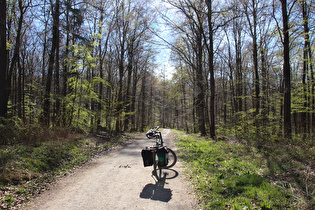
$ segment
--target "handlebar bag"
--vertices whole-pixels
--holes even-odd
[[[151,139],[155,138],[155,134],[154,130],[150,129],[152,130],[149,130],[146,134],[147,138]]]
[[[143,159],[144,167],[152,166],[153,164],[153,158],[154,154],[153,151],[148,148],[144,149],[141,152],[142,157]]]

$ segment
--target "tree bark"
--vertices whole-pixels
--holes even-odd
[[[22,27],[23,23],[24,15],[26,11],[26,7],[23,6],[23,1],[21,0],[19,0],[18,5],[19,5],[20,15],[18,21],[18,27],[17,29],[14,49],[13,56],[11,60],[11,64],[10,65],[9,70],[7,73],[7,92],[8,96],[6,97],[9,97],[11,91],[11,87],[15,84],[11,85],[11,81],[12,75],[16,75],[15,76],[13,76],[16,80],[16,76],[20,79],[20,75],[17,75],[16,69],[19,64],[20,54],[21,41],[22,33]],[[19,99],[15,98],[14,103],[16,104],[18,100]],[[19,94],[15,94],[16,98],[18,95]],[[14,81],[17,82],[18,84],[18,81]],[[15,74],[12,73],[16,72],[15,73]]]
[[[133,67],[134,47],[134,38],[132,37],[128,44],[128,52],[127,50],[128,55],[127,74],[127,80],[126,99],[126,115],[124,123],[125,129],[125,130],[129,130],[129,124],[130,114],[131,106],[130,108],[131,98],[131,80]]]
[[[289,35],[289,23],[287,11],[287,1],[285,0],[280,0],[281,2],[282,7],[283,29],[283,34],[284,40],[283,38],[284,54],[283,53],[284,61],[283,65],[284,87],[284,102],[283,100],[284,106],[284,122],[283,126],[284,132],[284,137],[290,139],[292,134],[291,115],[291,87],[290,62]]]
[[[135,112],[136,104],[136,100],[137,84],[138,77],[137,72],[138,71],[137,69],[138,67],[136,66],[133,71],[133,82],[131,94],[131,99],[130,104],[131,102],[130,108],[130,112],[134,113]],[[135,131],[136,129],[136,116],[137,115],[133,114],[131,116],[131,131]]]
[[[6,0],[0,0],[0,117],[6,117],[7,111],[8,96],[7,87],[7,60],[6,39]]]
[[[71,2],[68,0],[67,0],[66,5],[65,18],[66,16],[66,35],[65,56],[63,67],[62,78],[63,78],[62,85],[62,95],[64,99],[66,98],[67,94],[68,85],[67,84],[68,76],[67,76],[69,69],[69,55],[70,35],[70,16]],[[63,100],[62,107],[62,117],[61,115],[62,121],[62,125],[65,126],[67,125],[67,111],[66,107],[67,105],[65,100]]]
[[[146,111],[145,100],[146,102],[146,90],[145,92],[146,86],[147,74],[147,70],[144,70],[142,81],[141,92],[141,120],[140,131],[143,132],[146,125],[145,115]]]
[[[202,57],[202,34],[197,32],[196,37],[197,59],[196,80],[196,85],[197,85],[196,89],[197,93],[196,104],[197,108],[198,120],[199,130],[202,136],[206,136],[205,119],[205,114],[204,116],[205,109],[204,90],[203,78]]]
[[[303,21],[304,33],[304,50],[303,59],[304,57],[302,84],[303,82],[304,95],[305,101],[309,101],[309,104],[305,103],[304,106],[305,111],[302,113],[302,117],[301,121],[306,123],[302,126],[306,127],[304,129],[305,134],[306,132],[313,133],[312,129],[314,122],[313,123],[314,118],[314,114],[312,112],[314,109],[314,80],[313,71],[312,56],[312,52],[309,33],[310,33],[309,26],[309,14],[307,2],[308,1],[304,0],[301,2],[302,10]],[[307,92],[306,75],[310,75],[311,79],[310,86],[310,96],[311,96],[308,100]],[[306,111],[309,107],[311,111],[311,113],[307,113]]]
[[[97,129],[98,131],[101,127],[102,109],[103,88],[103,83],[101,82],[99,85],[99,92],[98,97],[99,101],[97,104],[97,109],[96,121]],[[102,44],[102,39],[101,37],[99,40],[98,53],[99,59],[99,75],[102,80],[104,76],[103,73],[103,67]],[[100,11],[100,18],[99,23],[98,34],[102,37],[102,28],[104,16],[104,12],[103,7]]]
[[[49,57],[49,63],[47,77],[45,91],[44,100],[42,121],[44,125],[49,126],[50,122],[50,98],[51,88],[52,78],[55,61],[56,49],[58,42],[57,37],[58,39],[59,21],[59,9],[60,5],[59,0],[56,0],[55,5],[54,7],[52,3],[53,17],[53,31],[52,46],[51,51]]]
[[[209,37],[209,61],[210,81],[210,122],[211,120],[210,129],[210,137],[213,138],[215,137],[215,88],[214,69],[214,59],[213,52],[214,54],[213,43],[213,34],[212,15],[212,0],[208,0],[207,2],[208,12],[208,17]]]
[[[125,58],[125,54],[126,48],[125,50],[127,32],[129,23],[125,18],[127,14],[125,14],[125,6],[123,1],[120,6],[121,8],[120,15],[121,15],[117,20],[117,25],[119,32],[118,31],[119,39],[119,48],[118,46],[119,53],[118,70],[119,74],[118,91],[117,111],[116,112],[117,117],[116,120],[116,132],[121,132],[123,128],[122,129],[123,124],[122,123],[123,101],[123,80],[125,68],[124,62]]]
[[[55,73],[55,81],[54,81],[56,100],[55,104],[54,117],[55,115],[54,123],[55,125],[60,126],[60,122],[61,117],[60,110],[61,103],[60,98],[61,98],[60,87],[60,69],[59,71],[60,63],[60,41],[59,22],[59,16],[58,14],[58,19],[56,24],[58,24],[56,32],[56,53],[55,58],[56,56],[54,69]]]

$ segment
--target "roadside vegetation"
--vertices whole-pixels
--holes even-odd
[[[43,191],[48,189],[50,184],[55,181],[58,177],[67,175],[93,157],[115,145],[124,142],[128,137],[120,135],[119,136],[102,133],[87,134],[74,129],[47,129],[35,124],[26,126],[12,120],[11,122],[5,125],[0,125],[0,139],[1,143],[0,150],[0,209],[10,209],[18,207],[35,195],[39,194]]]
[[[176,135],[177,148],[179,147],[180,156],[185,161],[188,177],[193,184],[200,203],[201,207],[207,209],[315,209],[315,175],[310,164],[315,162],[315,147],[310,147],[297,139],[286,144],[277,142],[270,142],[258,147],[245,141],[238,140],[228,137],[223,136],[213,140],[207,137],[202,137],[195,135],[189,135],[179,131],[174,131]]]

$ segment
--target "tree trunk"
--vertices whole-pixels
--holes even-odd
[[[60,73],[59,69],[60,65],[60,48],[60,43],[59,20],[59,14],[58,16],[58,29],[56,32],[56,53],[55,58],[56,56],[55,63],[55,79],[54,83],[55,87],[55,92],[56,98],[54,115],[55,117],[55,125],[60,126],[60,117],[61,119],[60,110],[61,103],[60,99],[61,97],[60,90]]]
[[[234,106],[235,112],[238,112],[243,111],[243,97],[242,99],[243,93],[242,84],[243,80],[242,76],[242,46],[241,27],[238,21],[240,20],[234,20],[233,25],[233,32],[235,47],[235,53],[236,55],[235,60],[236,64],[235,71],[235,85],[234,83],[235,89]],[[229,57],[232,57],[230,51],[229,53]],[[233,66],[230,63],[231,67]],[[233,80],[230,81],[233,83]],[[231,75],[232,77],[232,73],[231,71]]]
[[[120,132],[122,129],[122,116],[123,104],[123,84],[124,66],[124,55],[125,51],[124,46],[124,42],[121,47],[119,66],[119,75],[118,92],[117,111],[116,128],[116,132]]]
[[[56,0],[55,5],[56,6],[51,5],[53,8],[53,31],[52,46],[51,51],[49,57],[49,63],[47,77],[45,91],[44,100],[42,121],[44,125],[49,126],[50,122],[50,98],[51,88],[52,78],[55,61],[56,48],[58,44],[58,39],[57,41],[58,36],[59,24],[59,9],[60,3],[59,5],[59,0]]]
[[[17,76],[16,69],[19,64],[20,53],[20,49],[22,33],[22,28],[24,15],[26,11],[26,9],[23,5],[23,1],[21,0],[19,0],[19,4],[20,16],[18,22],[18,26],[17,33],[15,41],[16,41],[14,49],[13,56],[11,62],[9,71],[7,77],[7,92],[9,98],[9,96],[11,91],[11,87],[14,86],[15,85],[11,85],[11,80],[14,70],[15,72],[15,77],[16,75],[19,79],[20,77],[21,76]],[[16,104],[18,100],[15,98],[17,100],[14,100],[14,104]],[[18,95],[19,94],[15,94],[16,98]]]
[[[213,52],[214,54],[213,45],[213,35],[212,16],[212,0],[208,0],[207,2],[208,12],[208,17],[209,37],[209,41],[210,45],[209,52],[209,61],[210,81],[210,122],[211,120],[210,129],[210,137],[213,138],[215,137],[215,88],[214,69],[214,59]]]
[[[46,69],[46,59],[47,43],[47,37],[48,31],[47,29],[48,25],[48,21],[46,17],[46,12],[44,12],[44,21],[45,19],[44,30],[43,45],[42,62],[42,81],[41,83],[43,88],[45,85]],[[42,3],[44,4],[43,6],[44,11],[46,11],[46,0]]]
[[[308,6],[306,0],[305,0],[301,2],[302,10],[303,21],[304,33],[304,52],[303,56],[304,58],[303,73],[303,77],[302,81],[304,90],[304,100],[307,101],[307,92],[306,75],[310,75],[311,79],[310,86],[310,93],[309,104],[305,103],[304,106],[305,111],[302,114],[302,120],[304,128],[304,132],[306,132],[313,133],[312,129],[314,122],[313,123],[314,117],[314,113],[312,113],[314,109],[314,81],[313,70],[312,57],[312,53],[309,32],[310,34],[308,22],[309,24],[309,15]],[[309,105],[310,110],[311,113],[306,113]],[[310,70],[310,74],[308,73]]]
[[[135,131],[136,129],[136,115],[134,114],[136,105],[136,100],[137,84],[137,67],[135,67],[133,71],[133,82],[131,94],[131,99],[130,112],[134,113],[131,116],[131,131]]]
[[[65,56],[64,54],[65,58],[63,69],[63,71],[62,78],[63,76],[62,93],[63,98],[62,111],[62,122],[63,126],[66,126],[68,122],[67,115],[67,111],[66,107],[67,105],[65,99],[67,95],[67,84],[68,76],[67,76],[69,69],[69,64],[67,63],[69,58],[69,54],[70,36],[70,13],[71,5],[69,0],[66,3],[66,9],[65,13],[66,19],[66,37]]]
[[[0,118],[2,118],[2,117],[6,117],[7,111],[8,96],[7,87],[7,60],[6,39],[6,0],[0,0]],[[0,124],[2,120],[0,119]]]
[[[202,34],[201,32],[197,32],[196,37],[197,59],[196,79],[196,89],[197,93],[196,104],[198,119],[199,130],[202,136],[206,136],[205,119],[205,114],[204,116],[205,109],[204,90],[203,76],[202,59]]]
[[[263,126],[266,126],[268,121],[268,95],[267,84],[268,78],[267,69],[266,58],[266,54],[265,56],[266,51],[264,48],[262,44],[261,43],[260,49],[261,63],[262,81],[262,96],[261,103],[263,122]]]
[[[131,38],[128,48],[128,56],[127,73],[127,81],[126,98],[126,115],[124,123],[125,129],[125,130],[129,130],[130,113],[131,109],[130,105],[131,101],[131,84],[133,65],[133,60],[134,54],[133,56],[134,50],[134,42],[133,38]]]
[[[260,99],[259,97],[260,93],[260,89],[259,85],[260,83],[259,79],[258,64],[258,53],[257,34],[257,21],[256,0],[252,0],[253,7],[252,9],[253,21],[252,25],[251,25],[248,13],[247,14],[248,21],[250,25],[252,38],[253,42],[253,55],[254,67],[254,71],[255,79],[254,77],[255,93],[255,115],[257,116],[259,113],[260,103]],[[258,126],[257,123],[256,121],[256,126]]]
[[[146,90],[145,92],[146,87],[147,73],[146,69],[143,74],[141,90],[141,122],[140,131],[143,132],[146,125],[145,115],[146,111],[145,100],[146,102]]]
[[[290,65],[290,55],[289,42],[290,44],[289,37],[289,23],[287,11],[287,1],[285,0],[280,0],[282,5],[283,30],[283,34],[284,38],[283,40],[284,52],[283,74],[284,78],[284,102],[283,100],[284,106],[284,125],[283,123],[284,129],[284,137],[290,139],[291,137],[292,132],[291,119],[291,86]]]

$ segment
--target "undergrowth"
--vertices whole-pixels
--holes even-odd
[[[177,145],[179,148],[180,156],[186,163],[188,176],[194,185],[196,192],[199,197],[201,207],[205,209],[310,209],[314,208],[314,192],[315,188],[314,181],[314,174],[312,175],[310,171],[305,171],[307,167],[292,158],[293,154],[300,157],[301,152],[275,147],[271,150],[259,148],[236,140],[232,140],[226,137],[218,141],[196,136],[187,135],[179,131],[175,131],[177,138]],[[301,174],[290,174],[289,171],[297,168],[301,169]],[[305,193],[306,185],[309,195]]]
[[[23,203],[33,196],[48,188],[48,185],[56,179],[56,177],[66,175],[71,172],[74,168],[78,167],[96,155],[112,146],[124,141],[126,138],[122,136],[113,136],[106,134],[99,135],[91,134],[81,134],[73,133],[68,130],[62,129],[47,129],[43,128],[38,125],[30,125],[32,129],[14,124],[0,125],[0,136],[2,141],[0,145],[0,209],[9,209],[18,207]]]

